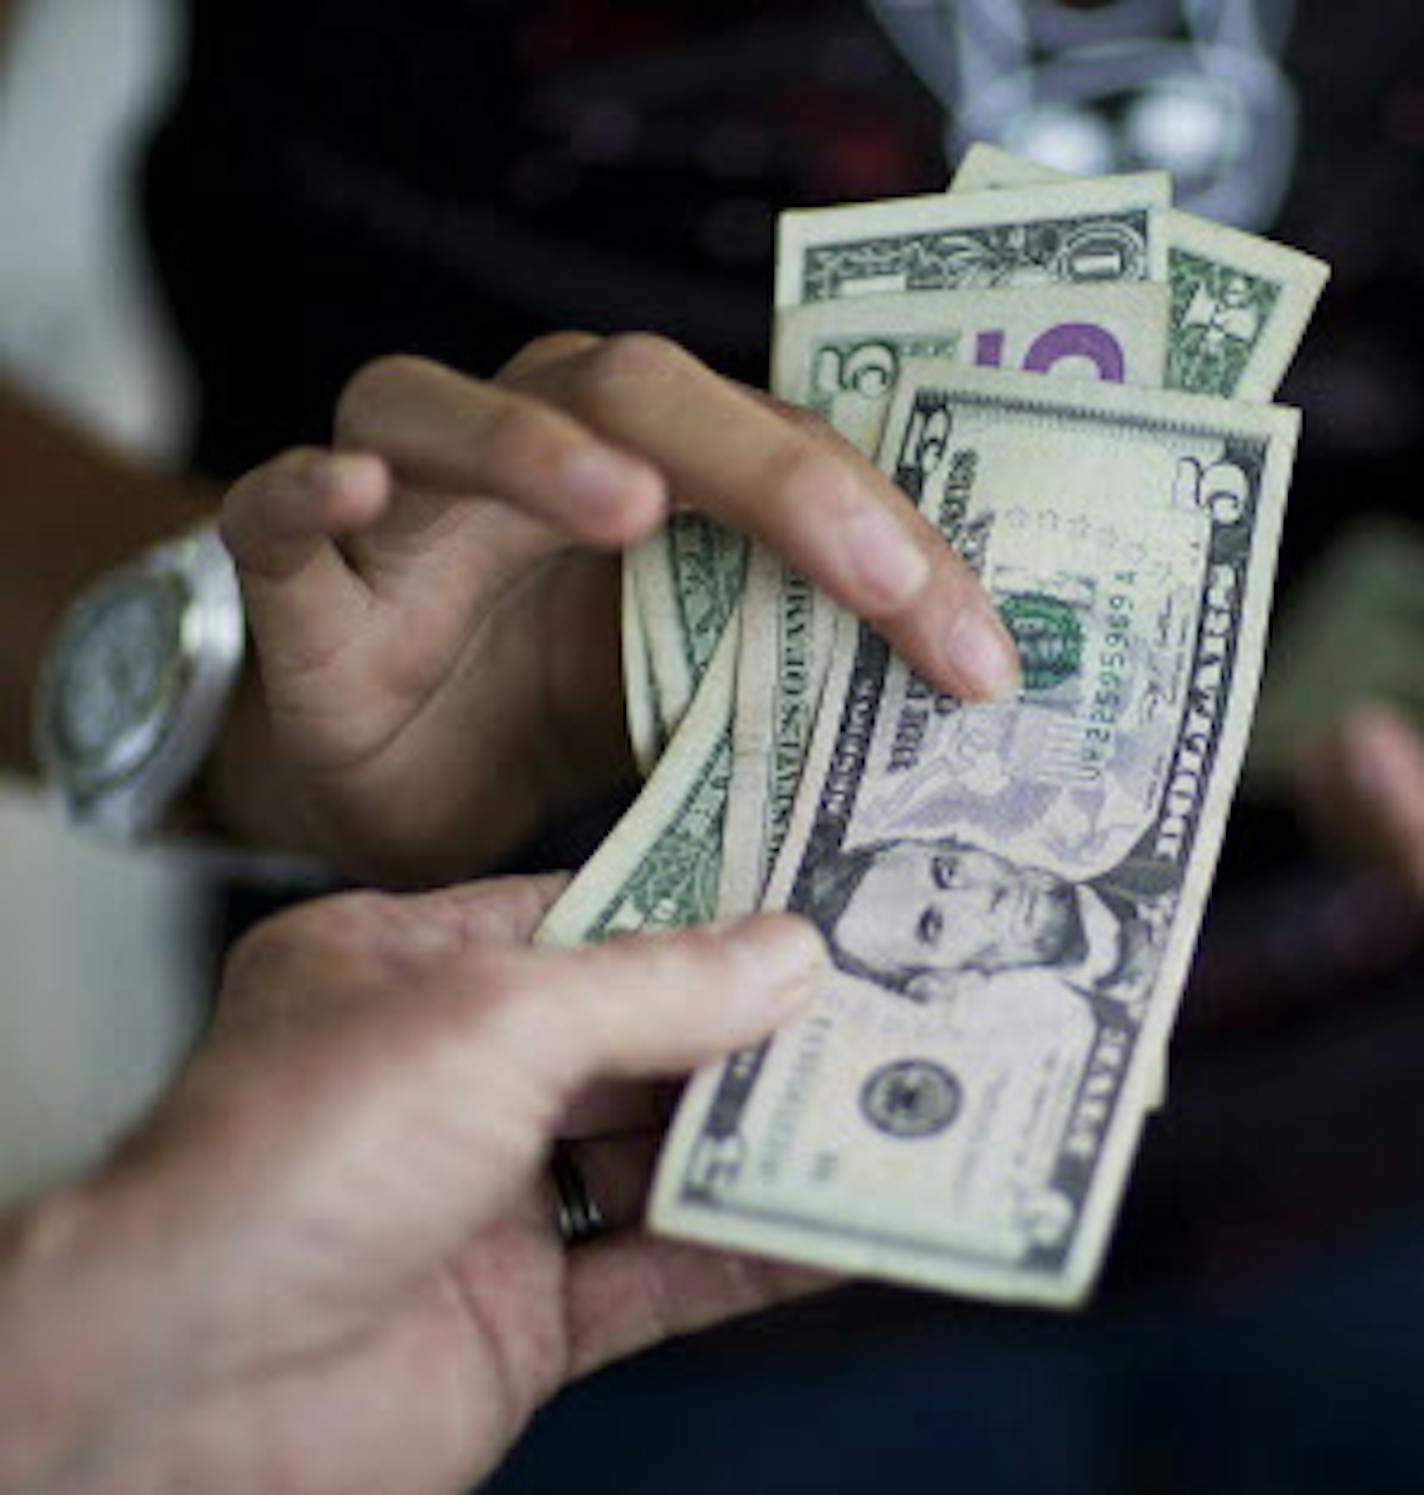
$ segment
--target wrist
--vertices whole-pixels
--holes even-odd
[[[47,1196],[0,1222],[0,1489],[19,1492],[102,1491],[124,1487],[148,1441],[144,1435],[176,1386],[175,1325],[181,1314],[165,1284],[161,1236],[150,1230],[144,1210],[131,1208],[102,1188],[77,1188]]]

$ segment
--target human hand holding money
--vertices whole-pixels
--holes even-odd
[[[1159,178],[1039,185],[1032,168],[996,153],[972,193],[787,216],[778,273],[777,392],[813,407],[869,452],[979,573],[1021,648],[1025,676],[1016,701],[974,707],[942,691],[771,556],[742,554],[706,526],[693,543],[654,541],[629,564],[642,639],[679,658],[676,680],[649,646],[642,669],[666,743],[640,800],[553,910],[541,937],[563,943],[764,906],[794,908],[820,926],[838,967],[809,1011],[778,1037],[700,1076],[687,1093],[662,1160],[651,1216],[654,1229],[741,1249],[998,1298],[1061,1304],[1079,1301],[1097,1273],[1143,1119],[1160,1096],[1167,1038],[1210,880],[1253,704],[1296,424],[1294,413],[1239,402],[1270,395],[1301,335],[1325,270],[1305,256],[1171,213]],[[685,598],[710,595],[709,574],[724,582],[699,649],[687,648]]]
[[[387,883],[430,883],[489,865],[552,815],[610,790],[628,770],[618,691],[617,552],[663,521],[670,505],[689,503],[785,556],[845,605],[876,620],[931,679],[976,697],[1012,686],[1013,649],[972,573],[872,464],[830,432],[788,419],[773,403],[725,380],[668,341],[646,335],[600,338],[571,332],[532,342],[489,382],[410,358],[384,359],[357,374],[338,405],[336,452],[290,452],[241,479],[226,498],[222,525],[238,566],[260,663],[211,778],[224,818],[256,840],[320,853],[345,871]]]

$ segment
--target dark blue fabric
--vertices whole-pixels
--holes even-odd
[[[1350,1241],[1311,1253],[1286,1270],[1228,1288],[1176,1282],[1114,1294],[1079,1318],[994,1312],[957,1315],[924,1305],[932,1326],[879,1329],[851,1311],[843,1337],[818,1333],[814,1350],[798,1349],[797,1315],[783,1314],[781,1351],[763,1335],[739,1354],[716,1336],[664,1348],[572,1388],[546,1410],[489,1489],[496,1495],[555,1495],[582,1490],[637,1495],[766,1495],[802,1490],[867,1495],[917,1489],[995,1495],[1401,1495],[1421,1488],[1416,1433],[1424,1405],[1424,1209],[1411,1209]]]

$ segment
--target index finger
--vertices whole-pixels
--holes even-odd
[[[829,429],[789,418],[771,403],[718,375],[675,344],[651,334],[622,334],[509,375],[514,383],[563,407],[591,429],[649,461],[665,475],[674,494],[710,516],[758,539],[851,610],[874,623],[911,666],[937,685],[965,698],[1003,698],[1018,686],[1016,649],[973,572],[887,478]]]

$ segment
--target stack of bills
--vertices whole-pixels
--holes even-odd
[[[1245,745],[1258,677],[1298,417],[1269,403],[1303,334],[1327,270],[1304,255],[1173,210],[1163,174],[1071,180],[987,146],[971,148],[947,194],[782,215],[778,258],[774,392],[816,411],[877,462],[979,573],[1021,650],[1023,689],[1009,704],[964,705],[908,671],[877,635],[764,552],[695,515],[681,515],[624,564],[624,650],[630,726],[647,783],[637,802],[548,916],[541,938],[565,944],[775,907],[801,911],[822,929],[835,965],[809,1009],[769,1041],[700,1073],[687,1089],[659,1165],[650,1215],[654,1230],[716,1245],[988,1298],[1059,1305],[1079,1302],[1097,1275],[1144,1119],[1163,1097],[1166,1049]]]

